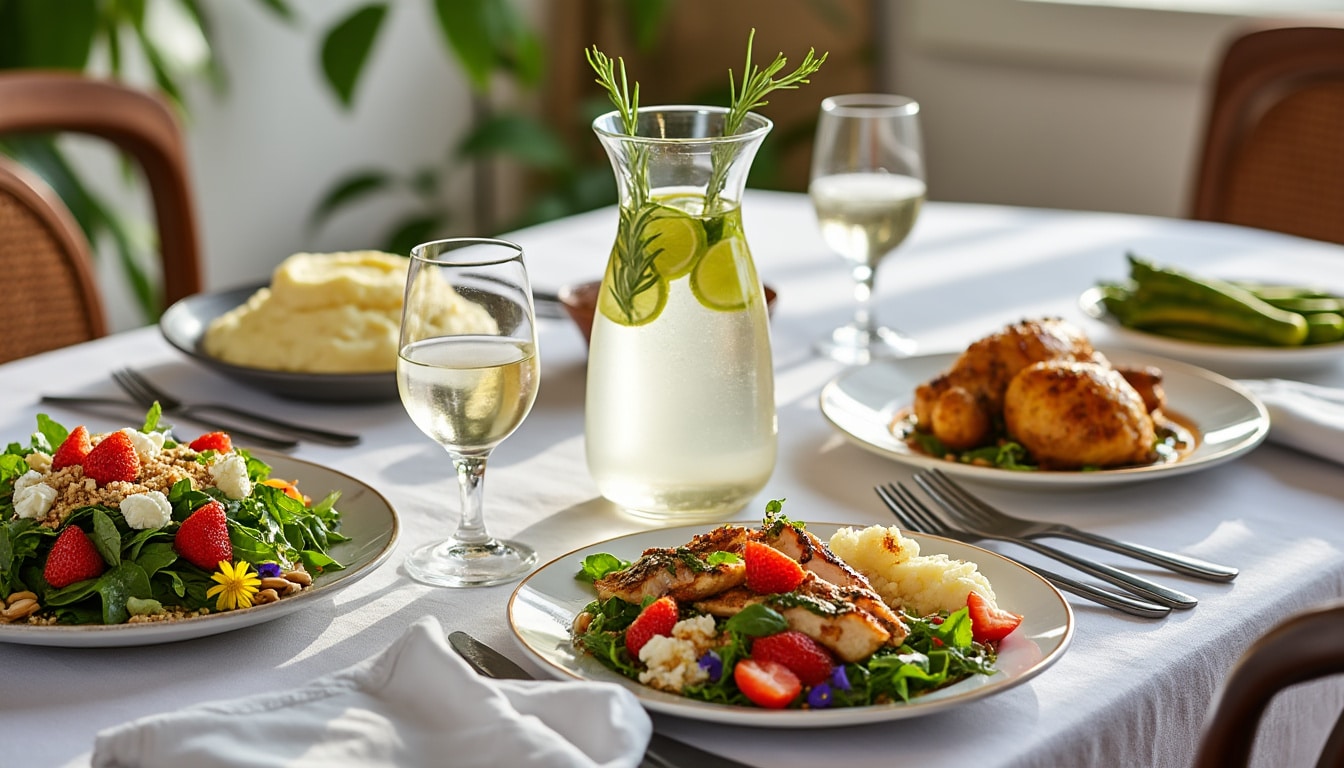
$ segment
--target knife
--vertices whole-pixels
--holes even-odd
[[[728,758],[705,751],[686,743],[655,732],[652,735],[642,762],[642,768],[750,768],[744,764]],[[536,678],[507,657],[471,636],[461,631],[455,631],[449,634],[449,644],[461,656],[479,673],[490,678],[531,680]]]

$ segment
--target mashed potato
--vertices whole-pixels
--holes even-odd
[[[877,525],[858,530],[846,527],[838,530],[827,543],[833,552],[869,579],[874,589],[888,605],[921,616],[941,611],[954,611],[965,606],[968,593],[974,591],[996,606],[996,597],[988,580],[973,563],[952,559],[943,554],[921,555],[918,542],[901,535],[898,528]]]
[[[395,370],[402,302],[409,260],[397,255],[373,251],[324,253],[301,253],[290,256],[275,269],[270,286],[257,291],[245,303],[211,322],[202,341],[206,353],[228,363],[265,369],[320,373],[363,373]],[[495,324],[483,308],[464,300],[446,284],[436,284],[430,289],[442,292],[439,313],[427,321],[435,327],[495,333]]]

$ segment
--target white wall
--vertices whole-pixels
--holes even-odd
[[[901,4],[891,36],[896,42],[894,86],[921,100],[932,198],[1181,216],[1187,208],[1187,190],[1205,107],[1204,91],[1230,17],[1027,3],[1016,0],[923,0]]]
[[[252,0],[206,0],[205,9],[214,26],[216,50],[228,75],[229,89],[220,96],[201,82],[189,92],[188,143],[205,263],[205,289],[212,290],[266,280],[272,268],[287,255],[301,251],[330,251],[376,247],[394,221],[415,208],[410,193],[385,196],[345,209],[320,230],[310,230],[308,216],[336,180],[354,171],[375,168],[398,174],[445,162],[449,148],[469,123],[467,86],[446,51],[429,1],[401,0],[392,4],[357,91],[354,112],[344,110],[324,83],[320,66],[320,45],[325,30],[360,4],[359,0],[289,0],[298,17],[288,26]],[[99,269],[115,330],[142,324],[120,281],[114,259],[104,256]],[[462,210],[469,180],[465,170],[456,172],[445,197]]]
[[[1178,217],[1188,212],[1211,84],[1221,52],[1236,31],[1257,20],[1257,9],[1272,9],[1277,18],[1323,17],[1322,9],[1344,7],[1338,0],[901,0],[893,4],[887,37],[895,48],[887,55],[893,87],[920,100],[927,147],[930,195],[934,199],[1127,212]]]

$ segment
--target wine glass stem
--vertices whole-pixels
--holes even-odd
[[[454,538],[463,543],[479,543],[487,541],[491,538],[486,529],[483,514],[483,489],[486,460],[485,456],[468,456],[454,455],[453,462],[459,482],[461,499],[461,517]]]
[[[871,301],[874,287],[875,275],[875,269],[867,265],[858,265],[853,268],[852,275],[855,282],[854,293],[856,305],[853,323],[854,328],[870,337],[875,333],[876,326],[871,307]]]

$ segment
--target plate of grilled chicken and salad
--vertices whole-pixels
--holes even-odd
[[[1073,629],[1072,610],[1057,590],[1034,573],[996,553],[943,538],[899,531],[895,526],[851,526],[806,522],[783,515],[783,501],[770,501],[760,525],[733,523],[665,528],[610,539],[563,555],[534,572],[515,589],[508,607],[509,622],[521,646],[557,677],[615,682],[633,692],[648,710],[714,722],[770,728],[832,727],[903,719],[941,711],[1010,689],[1049,668],[1069,646]]]
[[[876,363],[846,371],[822,388],[820,409],[833,426],[859,447],[917,468],[938,468],[949,474],[1001,485],[1044,487],[1092,487],[1168,477],[1209,468],[1236,458],[1258,446],[1268,434],[1269,416],[1262,402],[1245,387],[1223,376],[1183,362],[1132,351],[1095,349],[1081,329],[1058,317],[1023,320],[975,341],[960,353],[937,354]]]
[[[270,621],[310,605],[366,576],[390,555],[399,531],[395,511],[379,493],[352,477],[292,457],[235,446],[226,432],[179,436],[161,422],[157,403],[139,425],[93,434],[84,425],[67,426],[39,413],[35,429],[24,442],[10,442],[0,456],[0,642],[77,647],[146,645],[205,636]]]

